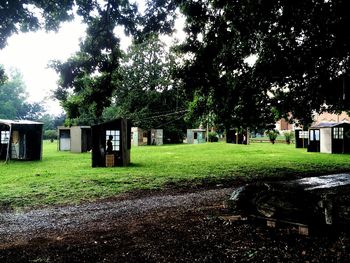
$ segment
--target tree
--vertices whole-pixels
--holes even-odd
[[[89,23],[105,11],[116,19],[110,20],[110,18],[106,16],[106,20],[115,22],[117,20],[125,24],[130,22],[128,17],[132,14],[135,8],[129,4],[127,0],[114,1],[108,0],[62,0],[58,1],[46,0],[12,0],[10,1],[1,1],[0,6],[0,48],[3,48],[6,44],[8,37],[15,33],[33,31],[43,28],[47,30],[58,30],[61,22],[73,20],[74,16],[74,13],[82,17],[84,22]]]
[[[57,115],[57,116],[49,114],[45,113],[47,114],[43,114],[39,120],[43,123],[43,129],[46,130],[56,130],[58,126],[60,126],[64,125],[65,118],[66,118],[65,114]]]
[[[0,7],[0,48],[3,48],[6,44],[7,38],[15,33],[22,32],[33,31],[42,28],[49,30],[57,30],[61,21],[67,21],[73,18],[72,11],[74,4],[73,0],[56,1],[46,0],[12,0],[10,1],[1,1]],[[86,12],[89,6],[91,7],[94,1],[77,1],[77,3],[82,5],[78,8],[78,12],[82,14]]]
[[[183,52],[190,54],[182,75],[188,89],[212,98],[214,110],[221,119],[235,126],[240,125],[254,126],[271,122],[273,116],[270,109],[275,109],[282,115],[289,112],[304,124],[310,122],[312,112],[326,110],[335,111],[349,109],[348,91],[350,54],[350,34],[346,27],[350,19],[350,15],[347,11],[350,3],[342,0],[321,1],[317,0],[299,1],[283,0],[263,1],[200,0],[198,1],[178,1],[182,11],[186,18],[186,31],[188,35],[186,42],[182,47]],[[253,65],[248,64],[246,59],[254,55],[257,59]]]
[[[132,120],[133,124],[144,129],[157,128],[163,128],[165,137],[178,137],[184,125],[184,120],[186,100],[183,95],[183,90],[180,82],[175,81],[173,77],[173,72],[175,69],[175,58],[171,51],[168,51],[166,45],[160,41],[157,35],[151,34],[141,43],[134,43],[129,49],[121,64],[119,72],[122,77],[115,88],[112,107],[106,109],[104,114],[105,118],[123,117]]]
[[[86,39],[80,44],[80,51],[63,63],[58,61],[52,63],[52,67],[60,74],[61,78],[58,88],[55,93],[55,97],[61,101],[63,108],[67,111],[67,116],[74,124],[94,123],[100,121],[103,110],[110,105],[113,92],[117,82],[120,80],[118,69],[120,63],[121,55],[119,44],[119,39],[114,32],[116,26],[121,25],[129,32],[133,31],[135,7],[131,5],[126,1],[115,2],[113,1],[108,1],[103,5],[97,5],[94,10],[97,14],[85,20],[88,26]]]
[[[5,119],[20,119],[37,120],[43,112],[43,107],[38,103],[32,103],[26,102],[26,92],[25,85],[23,81],[22,76],[18,71],[13,71],[8,79],[7,76],[0,86],[0,118]]]

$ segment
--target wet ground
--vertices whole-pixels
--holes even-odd
[[[162,192],[129,193],[116,198],[78,205],[37,209],[18,213],[4,212],[0,214],[0,262],[350,262],[350,238],[348,233],[326,231],[308,236],[289,233],[284,229],[270,229],[258,222],[231,222],[220,219],[220,216],[228,212],[221,205],[233,188],[217,186],[188,191],[166,190]]]

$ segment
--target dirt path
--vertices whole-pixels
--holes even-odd
[[[218,216],[223,211],[220,206],[232,189],[220,187],[216,189],[206,189],[183,193],[172,190],[161,193],[129,194],[117,198],[79,205],[40,209],[19,213],[0,213],[0,262],[143,262],[350,262],[350,240],[348,234],[341,233],[307,237],[290,234],[278,229],[269,230],[266,226],[244,222],[236,222],[232,223],[220,220]]]
[[[224,188],[225,189],[209,190],[181,194],[161,195],[127,199],[124,195],[122,198],[111,200],[104,200],[97,202],[79,205],[40,209],[19,213],[14,213],[8,212],[0,214],[0,248],[7,247],[14,243],[25,243],[36,238],[46,237],[48,233],[59,236],[70,232],[101,231],[107,231],[117,223],[124,224],[128,221],[142,217],[148,214],[171,209],[185,209],[189,210],[197,208],[207,204],[214,204],[225,199],[232,189]]]

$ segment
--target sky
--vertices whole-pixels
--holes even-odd
[[[62,24],[61,28],[58,33],[52,32],[46,33],[45,31],[41,31],[26,33],[22,33],[11,36],[8,40],[8,44],[4,49],[0,50],[0,64],[3,64],[8,74],[11,69],[18,69],[22,74],[28,94],[28,101],[35,102],[46,101],[46,107],[48,112],[52,114],[58,114],[62,112],[58,102],[51,99],[51,93],[57,86],[58,74],[52,69],[48,68],[48,63],[52,60],[66,60],[79,49],[79,39],[85,35],[85,26],[77,20],[73,22]]]
[[[4,49],[0,50],[0,62],[5,68],[8,74],[13,69],[18,69],[22,74],[26,87],[29,102],[37,102],[46,101],[45,107],[48,113],[57,115],[63,112],[57,100],[53,100],[51,92],[57,88],[57,82],[59,78],[56,72],[52,69],[48,68],[48,64],[53,60],[58,60],[65,61],[72,55],[79,50],[79,45],[80,39],[84,39],[86,26],[80,22],[78,17],[74,21],[67,23],[63,23],[58,33],[41,31],[17,34],[10,37],[7,45]],[[116,31],[119,36],[123,36],[121,40],[121,48],[125,51],[130,44],[132,39],[125,37],[121,28]],[[176,23],[176,28],[183,28],[184,19],[179,19]],[[185,34],[178,29],[177,38],[183,39]],[[170,38],[164,38],[163,41],[171,42]]]

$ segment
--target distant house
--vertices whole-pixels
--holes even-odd
[[[131,125],[129,120],[123,119],[118,119],[92,126],[91,125],[92,135],[92,167],[106,167],[123,166],[127,166],[130,162],[131,134]]]
[[[317,125],[310,127],[309,132],[309,140],[308,151],[311,152],[334,153],[350,153],[350,122],[341,122],[339,123],[321,123]]]
[[[0,158],[7,161],[11,159],[18,160],[41,160],[42,158],[43,123],[38,122],[23,120],[6,120],[0,119]]]
[[[196,144],[205,143],[206,141],[206,130],[204,129],[187,129],[187,143],[190,144]]]
[[[285,131],[294,131],[295,129],[295,125],[293,123],[289,123],[289,121],[284,118],[283,118],[279,120],[278,120],[275,125],[276,128],[274,128],[278,131],[283,133]]]
[[[58,150],[61,151],[69,151],[78,153],[90,151],[92,146],[91,133],[91,127],[89,126],[73,126],[69,127],[59,126],[58,129]]]
[[[133,147],[134,146],[153,145],[163,145],[163,129],[156,129],[144,130],[140,128],[136,127],[132,127],[131,131],[132,133],[132,138],[131,138]]]

